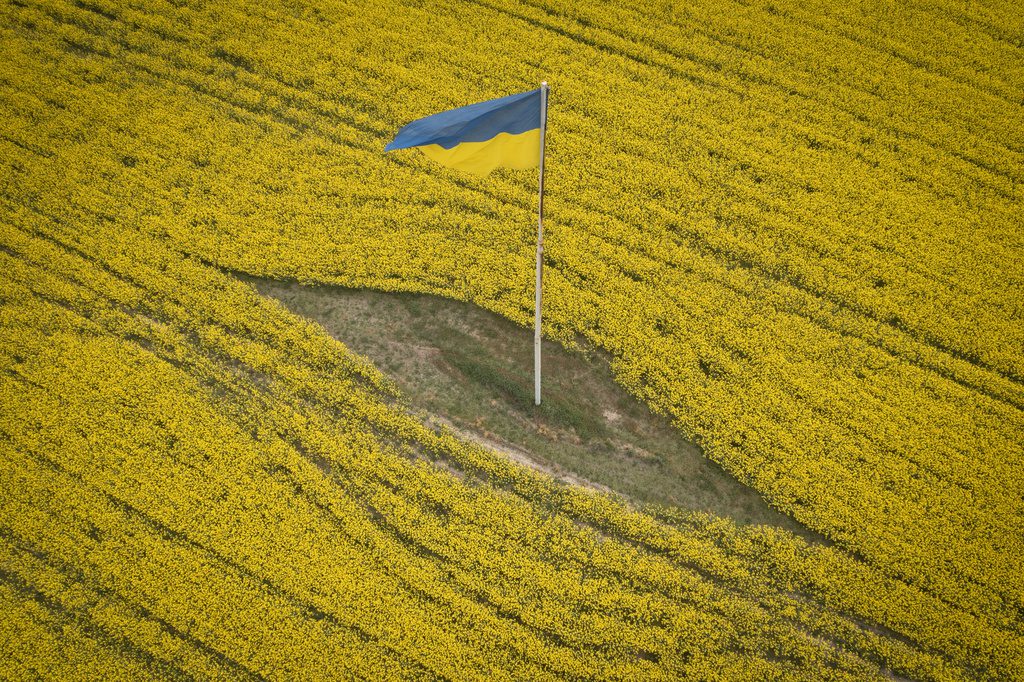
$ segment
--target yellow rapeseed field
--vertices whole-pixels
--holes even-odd
[[[1024,679],[1024,15],[1006,0],[962,3],[675,2],[222,0],[2,0],[0,21],[0,677],[15,679],[265,678],[602,679]],[[262,297],[228,272],[463,298],[525,324],[532,316],[536,173],[503,171],[482,179],[437,167],[415,152],[382,152],[401,124],[433,112],[534,87],[551,82],[547,164],[545,334],[609,351],[617,380],[701,445],[707,455],[830,544],[678,510],[644,513],[615,498],[560,484],[409,416],[391,380],[316,327]]]

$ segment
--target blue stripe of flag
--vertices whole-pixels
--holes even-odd
[[[540,127],[541,91],[538,89],[461,107],[429,116],[409,123],[400,130],[394,140],[386,146],[385,151],[435,144],[449,150],[462,142],[481,142],[489,140],[501,133],[518,134]]]

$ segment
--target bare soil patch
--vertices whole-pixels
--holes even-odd
[[[551,342],[544,342],[544,399],[540,409],[533,405],[532,331],[473,305],[429,295],[379,292],[246,278],[263,294],[280,300],[289,310],[319,323],[334,337],[367,358],[395,380],[416,413],[428,424],[446,425],[470,439],[568,483],[616,492],[638,503],[652,503],[726,516],[741,524],[769,524],[812,538],[810,531],[768,505],[756,491],[745,486],[709,459],[664,418],[655,414],[615,383],[606,358],[600,353],[578,353]]]

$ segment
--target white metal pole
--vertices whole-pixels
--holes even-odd
[[[541,322],[543,267],[543,198],[544,176],[544,160],[548,86],[546,81],[541,84],[540,157],[539,168],[538,235],[537,239],[536,260],[535,311],[535,336],[534,340],[535,352],[535,405],[541,405]]]

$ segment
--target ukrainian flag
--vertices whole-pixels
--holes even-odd
[[[386,146],[385,151],[417,147],[431,159],[443,165],[484,176],[499,166],[526,170],[540,165],[543,120],[542,89],[530,91],[466,106],[436,114],[411,122],[402,128],[393,141]]]

